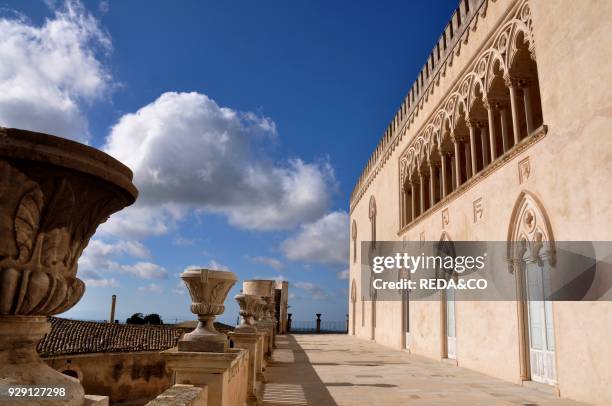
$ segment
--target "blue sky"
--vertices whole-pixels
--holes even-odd
[[[177,277],[187,266],[209,266],[234,271],[240,279],[257,277],[289,279],[294,320],[312,320],[317,312],[328,320],[343,320],[347,312],[348,218],[348,196],[363,166],[421,67],[456,5],[456,1],[235,1],[229,2],[93,1],[79,2],[0,1],[0,125],[50,132],[99,147],[132,167],[141,195],[136,205],[112,217],[97,233],[80,262],[79,275],[88,284],[84,299],[64,316],[91,319],[106,319],[112,293],[118,295],[118,318],[123,319],[136,312],[161,314],[165,321],[194,318],[188,311],[189,298]],[[230,294],[222,321],[235,322],[238,309],[231,297],[239,291],[238,283]]]

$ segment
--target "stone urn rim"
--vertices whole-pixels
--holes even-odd
[[[226,279],[236,281],[238,280],[237,276],[233,272],[229,271],[213,269],[205,268],[196,268],[192,269],[184,270],[180,275],[181,278],[186,277],[196,277],[201,275],[203,270],[210,276],[216,279]]]
[[[128,201],[128,205],[134,204],[139,192],[133,183],[133,173],[128,167],[116,159],[105,153],[90,146],[74,141],[45,133],[13,128],[0,127],[0,159],[5,158],[44,163],[77,171],[103,180],[120,188]]]
[[[276,280],[272,279],[247,279],[243,281],[243,287],[246,282],[246,284],[253,283],[269,283],[270,285],[270,291],[268,294],[264,295],[259,295],[263,298],[273,298],[274,296],[273,290],[274,291],[276,287]]]

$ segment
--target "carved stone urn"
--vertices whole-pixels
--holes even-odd
[[[247,280],[243,281],[243,288],[242,290],[244,294],[248,294],[256,296],[267,297],[271,297],[275,282],[274,280],[252,279],[254,280]]]
[[[237,280],[236,276],[233,272],[205,269],[185,270],[181,276],[186,285],[192,300],[191,312],[197,315],[199,321],[195,330],[187,334],[178,342],[178,351],[207,352],[227,352],[228,342],[226,335],[217,331],[214,326],[215,317],[223,313],[225,309],[224,302],[230,290]]]
[[[257,279],[253,280],[245,280],[243,283],[243,293],[259,296],[266,302],[266,306],[264,308],[264,314],[263,321],[273,321],[274,319],[273,314],[275,309],[274,300],[275,280],[270,280]]]
[[[241,323],[235,328],[235,332],[242,333],[256,333],[257,330],[254,324],[254,316],[256,315],[258,308],[262,308],[262,302],[261,297],[258,296],[241,293],[234,297],[238,303],[240,308]]]
[[[110,215],[133,203],[138,195],[132,180],[132,173],[126,166],[104,153],[88,146],[46,134],[0,127],[0,393],[13,385],[50,385],[66,387],[67,397],[62,399],[40,399],[43,404],[82,404],[84,395],[83,390],[78,380],[64,375],[47,366],[36,354],[36,344],[51,329],[46,316],[62,313],[73,307],[84,294],[85,285],[77,276],[77,262],[99,224],[107,220]]]

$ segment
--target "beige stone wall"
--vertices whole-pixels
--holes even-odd
[[[412,224],[404,233],[399,235],[399,157],[458,78],[481,49],[483,44],[517,1],[487,1],[486,16],[479,18],[476,30],[472,31],[437,86],[392,154],[351,212],[351,219],[357,223],[357,242],[370,239],[371,234],[368,207],[370,196],[375,196],[377,208],[377,240],[419,240],[423,233],[425,240],[439,240],[444,231],[453,240],[507,240],[514,206],[522,192],[528,192],[541,202],[550,220],[555,240],[612,240],[612,189],[609,184],[612,172],[612,100],[608,93],[612,79],[612,35],[608,29],[612,14],[612,3],[604,1],[577,2],[569,0],[529,2],[532,14],[544,123],[549,130],[546,134],[478,182],[451,196]],[[609,361],[612,357],[612,302],[581,303],[557,302],[553,304],[558,388],[561,396],[598,404],[612,404],[612,365]],[[456,302],[457,360],[459,365],[514,382],[520,381],[517,308],[515,302]],[[439,359],[442,353],[440,302],[412,302],[410,306],[412,352]],[[400,301],[377,304],[375,341],[394,348],[402,348],[402,306]],[[367,340],[371,334],[371,303],[365,303],[365,324],[361,323],[361,302],[359,268],[360,248],[358,243],[357,263],[353,263],[351,246],[351,279],[356,283],[355,323],[357,336]],[[482,198],[483,218],[475,225],[473,215],[473,202]],[[530,163],[530,176],[521,182],[518,163],[526,160]],[[443,229],[441,211],[448,209],[450,223]]]
[[[119,405],[141,405],[146,403],[168,388],[171,384],[171,376],[166,366],[166,362],[158,352],[139,352],[135,353],[101,353],[57,356],[43,359],[53,368],[61,372],[68,370],[76,372],[87,394],[104,395],[110,397],[110,402]]]

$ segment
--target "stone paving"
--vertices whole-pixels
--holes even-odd
[[[345,335],[313,335],[278,336],[276,349],[265,373],[267,381],[264,396],[264,406],[287,406],[314,405],[319,406],[348,405],[379,405],[383,406],[410,405],[583,405],[570,400],[557,398],[551,390],[517,385],[443,362],[418,356]]]

